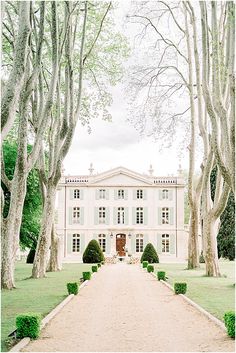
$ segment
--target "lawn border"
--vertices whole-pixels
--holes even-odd
[[[183,299],[199,311],[207,317],[218,326],[225,332],[227,331],[225,326],[224,323],[213,315],[203,308],[198,304],[193,301],[185,295],[183,294],[179,294]],[[160,280],[160,282],[166,286],[171,290],[174,292],[174,289],[170,284],[163,280]],[[156,278],[156,275],[153,273],[151,273],[152,276]]]
[[[63,307],[73,299],[74,295],[75,294],[70,294],[52,310],[49,314],[45,316],[41,322],[40,329],[43,329],[57,314],[61,311]],[[22,339],[8,351],[11,352],[20,352],[20,350],[27,346],[30,342],[30,338],[28,337],[26,337]],[[89,280],[87,280],[83,282],[79,288],[80,290],[88,284]]]

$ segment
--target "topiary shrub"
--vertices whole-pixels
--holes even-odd
[[[174,288],[175,294],[185,294],[187,290],[187,283],[183,282],[184,283],[174,283]]]
[[[147,266],[147,270],[150,274],[150,272],[154,272],[154,266],[153,265],[149,265]]]
[[[102,263],[100,264],[104,265],[105,264],[105,260],[100,262]]]
[[[93,265],[92,268],[92,272],[97,272],[98,270],[98,266],[97,265]]]
[[[230,337],[235,338],[235,312],[231,311],[224,313],[224,320],[227,331],[227,333]]]
[[[203,255],[203,251],[201,251],[201,253],[199,257],[199,263],[205,263],[205,260]]]
[[[157,277],[159,281],[162,280],[164,280],[165,282],[166,278],[166,273],[163,271],[158,271],[157,273]]]
[[[97,241],[98,240],[92,239],[88,244],[83,254],[83,263],[101,263],[103,260],[104,262],[104,256],[99,244]]]
[[[148,264],[148,261],[143,261],[142,264],[143,268],[147,268]]]
[[[146,261],[148,261],[150,263],[159,263],[159,258],[157,253],[154,247],[151,243],[148,243],[145,248],[141,258],[141,262]]]
[[[24,314],[18,315],[16,318],[17,338],[21,338],[28,337],[35,339],[39,337],[40,331],[41,315],[36,313],[26,313]]]
[[[90,280],[91,278],[91,272],[87,271],[89,272],[83,272],[83,276],[84,282],[86,280]]]
[[[75,283],[67,283],[67,288],[69,296],[71,294],[77,295],[79,290],[79,286],[78,283],[74,282]]]
[[[101,263],[99,263],[97,264],[98,268],[101,268]]]
[[[33,264],[36,250],[34,249],[30,249],[29,253],[28,254],[26,259],[26,263]]]

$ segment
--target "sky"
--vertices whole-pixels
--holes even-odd
[[[154,170],[154,175],[161,176],[176,175],[180,162],[183,169],[188,169],[188,155],[186,145],[182,149],[181,158],[180,155],[180,145],[182,141],[182,136],[177,135],[174,141],[169,148],[163,148],[162,141],[155,141],[150,137],[140,136],[139,132],[127,121],[128,115],[128,101],[126,97],[124,83],[120,83],[111,89],[113,99],[113,103],[109,110],[112,116],[112,122],[104,121],[100,119],[95,119],[90,121],[91,133],[88,133],[88,128],[79,122],[77,126],[71,147],[64,161],[64,173],[67,175],[85,175],[89,174],[88,168],[92,162],[95,174],[120,166],[122,166],[141,173],[148,173],[151,163]],[[129,37],[131,45],[135,32],[135,27],[129,28],[123,26],[123,20],[125,15],[128,11],[130,6],[128,2],[120,1],[116,14],[117,28],[125,32]],[[138,57],[133,57],[129,61],[137,61]]]

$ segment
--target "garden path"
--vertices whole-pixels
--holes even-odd
[[[113,265],[105,265],[98,273],[94,275],[90,283],[82,289],[42,331],[40,339],[31,342],[24,350],[31,352],[48,352],[52,351],[75,352],[183,352],[189,351],[202,352],[219,352],[234,351],[234,342],[218,327],[179,296],[175,295],[165,286],[148,273],[146,273],[136,265],[119,264]]]

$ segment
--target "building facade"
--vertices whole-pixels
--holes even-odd
[[[182,177],[156,177],[152,175],[154,171],[150,170],[149,175],[143,175],[122,167],[119,167],[99,174],[86,176],[63,176],[59,185],[57,199],[56,224],[57,233],[60,237],[61,255],[66,262],[80,262],[86,246],[91,239],[97,239],[106,257],[118,256],[123,257],[130,255],[140,258],[146,244],[150,242],[154,245],[162,262],[186,261],[187,255],[187,234],[184,229],[184,182]]]

